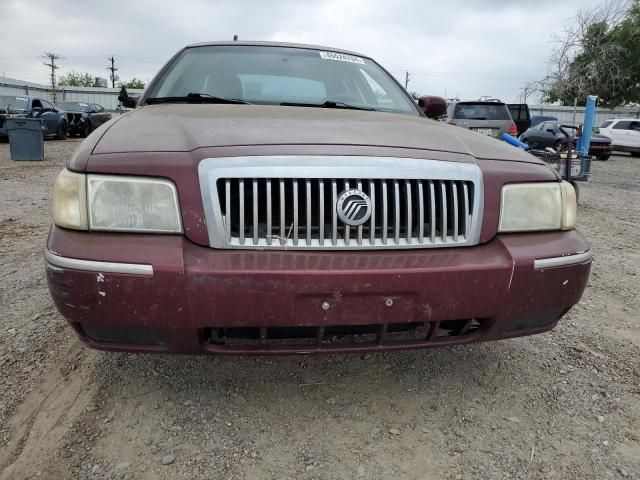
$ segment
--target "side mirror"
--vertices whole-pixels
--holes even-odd
[[[129,96],[126,89],[123,85],[119,94],[118,99],[124,107],[129,108],[136,108],[138,100],[141,97],[137,96]]]
[[[446,114],[446,102],[444,98],[435,96],[423,96],[419,98],[418,105],[428,118],[434,119],[438,119]]]

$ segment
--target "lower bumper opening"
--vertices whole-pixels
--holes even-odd
[[[283,348],[318,349],[335,347],[346,348],[352,346],[356,348],[377,345],[381,346],[402,343],[410,343],[418,345],[441,342],[452,337],[472,337],[483,327],[483,319],[462,319],[436,322],[402,323],[302,327],[210,327],[202,330],[202,337],[208,345],[215,349],[246,349]]]
[[[524,315],[514,320],[506,331],[507,332],[515,332],[520,331],[533,330],[548,327],[554,324],[564,316],[570,309],[568,308],[561,309],[552,309],[539,312],[535,312]]]
[[[111,325],[102,325],[98,324],[84,323],[78,327],[84,335],[96,342],[123,345],[160,346],[165,346],[169,345],[168,339],[162,332],[144,327]]]

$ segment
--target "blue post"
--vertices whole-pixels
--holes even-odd
[[[506,142],[510,144],[519,148],[526,149],[530,148],[529,147],[528,145],[520,141],[516,138],[506,133],[501,134],[501,139]]]
[[[588,157],[588,153],[594,124],[596,109],[596,104],[597,96],[588,95],[586,103],[585,115],[583,125],[582,135],[578,140],[576,147],[577,152],[579,157]]]

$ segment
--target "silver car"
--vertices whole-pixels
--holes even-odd
[[[505,132],[513,136],[517,136],[518,130],[516,125],[510,114],[507,104],[496,101],[454,101],[447,104],[447,115],[442,121],[486,135],[498,138]]]

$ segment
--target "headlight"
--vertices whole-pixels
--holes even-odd
[[[575,227],[577,206],[575,191],[572,185],[565,181],[559,182],[521,183],[505,185],[502,189],[499,228],[499,232],[516,232],[554,230],[567,230]]]
[[[58,175],[55,183],[53,199],[55,224],[65,228],[87,230],[155,233],[182,233],[181,218],[176,189],[171,181],[155,178],[83,174],[76,173],[65,169]]]
[[[88,228],[87,217],[86,188],[86,176],[64,169],[58,176],[55,183],[53,197],[53,215],[55,224],[66,228],[86,230]]]
[[[176,189],[173,183],[167,180],[141,177],[135,177],[100,175],[88,174],[87,179],[87,195],[89,218],[89,226],[90,230],[170,233],[181,233],[182,229]]]

